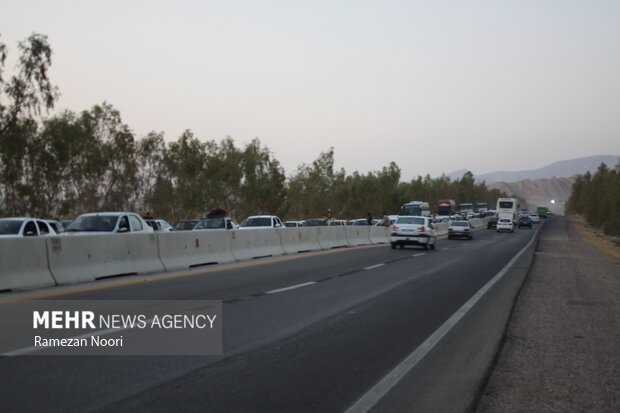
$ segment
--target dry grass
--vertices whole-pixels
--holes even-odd
[[[578,230],[583,239],[595,247],[602,252],[611,256],[620,261],[620,238],[611,236],[605,235],[601,229],[593,227],[587,223],[587,221],[582,217],[578,215],[569,215],[567,218],[572,225]]]

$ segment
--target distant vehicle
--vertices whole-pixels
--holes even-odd
[[[530,216],[520,216],[518,222],[518,228],[527,227],[531,229],[532,227],[532,222],[529,217]]]
[[[514,232],[514,226],[515,226],[511,218],[500,218],[499,219],[496,226],[496,231],[499,232],[506,231],[510,232]]]
[[[328,221],[328,226],[346,226],[346,221],[344,220],[335,220],[333,219]]]
[[[222,230],[226,229],[228,230],[233,229],[237,229],[239,226],[232,218],[228,217],[223,217],[219,218],[206,218],[200,221],[194,226],[193,231],[208,230],[216,230],[220,229]]]
[[[176,223],[173,229],[175,231],[188,231],[192,230],[199,221],[200,220],[183,220]]]
[[[454,200],[450,199],[443,199],[438,201],[437,206],[437,215],[442,216],[450,216],[454,215],[457,211],[456,204]]]
[[[302,226],[305,227],[326,226],[328,226],[328,220],[325,218],[319,218],[317,219],[308,219],[303,221]]]
[[[548,208],[549,207],[543,207],[539,206],[538,208],[537,206],[537,214],[542,218],[546,218],[551,214]]]
[[[172,227],[167,221],[158,219],[145,219],[145,221],[154,231],[159,232],[164,232],[171,231]]]
[[[538,224],[536,223],[540,223],[540,218],[537,213],[536,211],[532,211],[529,213],[529,217],[532,222],[533,223]]]
[[[242,221],[243,222],[239,225],[239,229],[265,228],[279,228],[283,227],[282,221],[277,216],[269,215],[263,215],[259,216],[251,216]]]
[[[497,201],[497,205],[496,209],[498,218],[509,218],[514,224],[517,222],[517,218],[520,208],[519,201],[515,198],[499,198]]]
[[[488,206],[486,202],[477,202],[476,204],[477,208],[477,211],[480,215],[480,217],[485,217],[488,213]]]
[[[448,239],[452,239],[456,238],[463,237],[470,239],[473,239],[473,231],[474,229],[471,223],[467,221],[452,221],[448,229]]]
[[[499,220],[500,219],[496,216],[491,216],[487,222],[487,229],[492,229],[496,228],[497,224],[497,223]]]
[[[424,216],[426,217],[430,216],[430,210],[428,202],[420,201],[412,201],[401,206],[401,216]]]
[[[301,227],[303,222],[304,221],[284,221],[284,223],[283,223],[285,227]]]
[[[368,226],[368,221],[366,218],[364,218],[360,219],[348,220],[346,224],[349,226]]]
[[[149,226],[139,214],[128,212],[102,212],[100,213],[90,213],[81,215],[72,222],[67,228],[64,234],[81,233],[122,233],[133,232],[144,233],[153,232],[153,228]]]
[[[459,205],[459,213],[463,216],[467,217],[469,214],[474,212],[474,204],[472,203],[462,203],[460,204]]]
[[[12,217],[10,218],[4,218],[0,219],[0,238],[19,237],[44,236],[53,236],[57,234],[53,227],[43,220],[25,217]]]
[[[391,248],[394,249],[398,246],[403,249],[407,245],[412,245],[421,246],[425,249],[435,249],[437,237],[430,217],[416,216],[399,216],[395,224],[391,226],[390,240]]]

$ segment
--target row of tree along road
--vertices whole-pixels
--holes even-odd
[[[257,138],[240,147],[229,136],[218,141],[201,139],[188,130],[175,140],[167,141],[162,133],[153,132],[138,139],[122,120],[120,112],[107,102],[78,113],[67,111],[52,114],[59,92],[48,78],[52,49],[45,36],[34,34],[18,45],[18,64],[12,77],[2,76],[8,48],[0,42],[0,216],[32,216],[61,219],[71,219],[83,213],[98,211],[134,211],[163,218],[171,222],[194,217],[202,217],[214,207],[224,207],[236,218],[268,212],[290,220],[321,216],[331,207],[334,217],[363,217],[370,211],[377,217],[384,211],[397,212],[406,200],[426,199],[434,206],[438,200],[449,198],[461,203],[476,200],[494,205],[497,199],[505,194],[475,182],[471,173],[466,173],[461,179],[451,180],[447,177],[432,178],[427,174],[403,183],[400,168],[393,162],[378,171],[352,174],[334,167],[334,149],[330,148],[309,164],[303,164],[287,175],[271,151]]]

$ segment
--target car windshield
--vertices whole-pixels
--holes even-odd
[[[199,222],[194,228],[195,229],[225,229],[225,219],[221,218],[214,218],[210,219],[205,219]]]
[[[512,222],[508,219],[500,219],[499,222],[502,223],[509,223]]]
[[[459,221],[451,223],[451,226],[468,227],[470,225],[467,222]]]
[[[285,227],[297,227],[297,223],[295,222],[286,222],[284,223]]]
[[[98,215],[94,216],[82,216],[73,221],[67,228],[67,232],[78,232],[82,231],[97,232],[110,232],[114,230],[119,216],[109,215]]]
[[[425,223],[425,219],[420,217],[401,217],[399,218],[398,219],[397,224],[405,224],[420,225],[424,225]]]
[[[267,217],[254,217],[250,218],[246,218],[240,225],[240,227],[270,227],[271,225],[271,218]]]
[[[0,235],[16,235],[18,234],[20,229],[23,222],[23,220],[4,220],[0,221]]]
[[[513,208],[513,201],[500,201],[499,203],[499,207],[503,209],[509,209]]]

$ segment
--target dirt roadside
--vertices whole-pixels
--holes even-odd
[[[556,216],[547,220],[536,250],[533,265],[516,303],[507,331],[504,345],[476,411],[480,413],[497,412],[620,412],[620,259],[603,253],[585,240],[598,237],[587,232],[588,228],[581,222]]]

